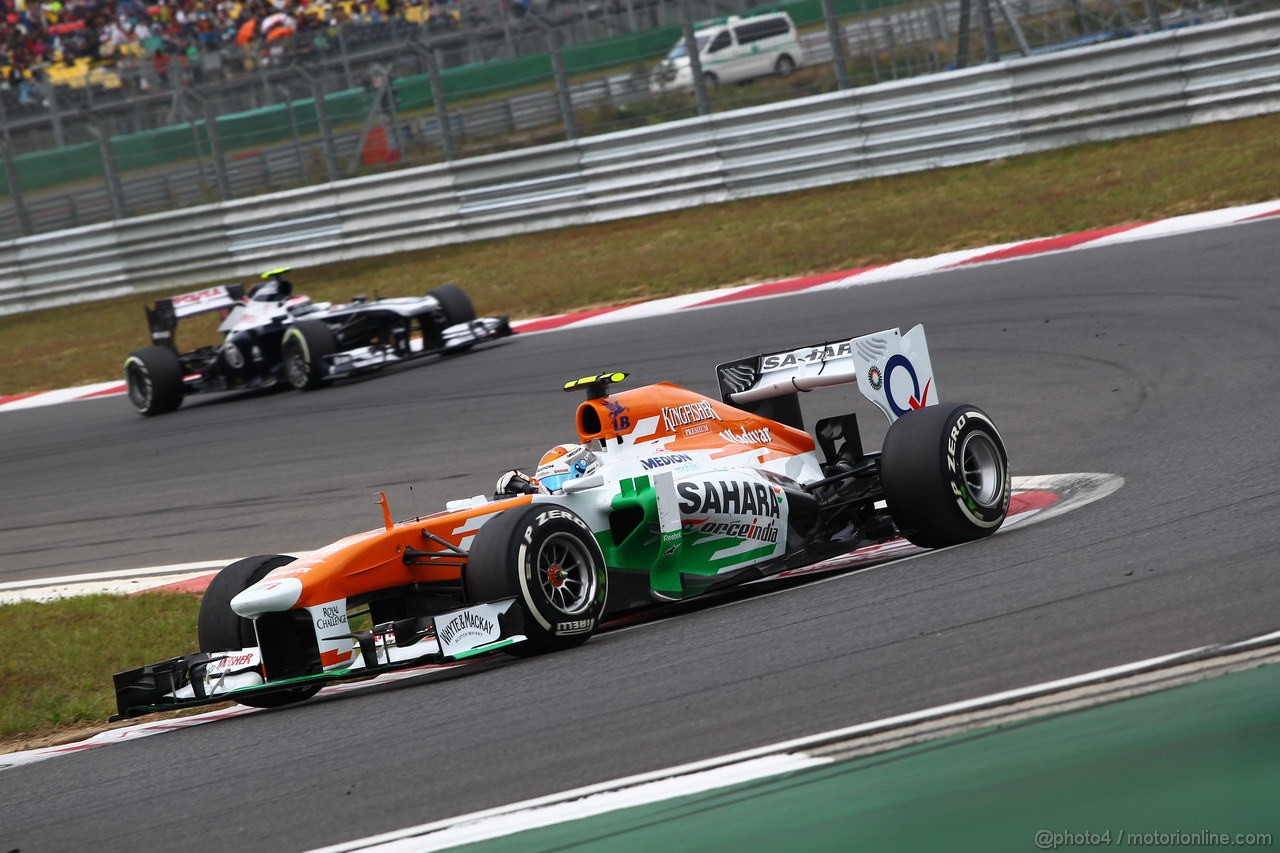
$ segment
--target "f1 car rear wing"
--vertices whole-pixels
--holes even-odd
[[[178,320],[184,318],[218,310],[227,309],[240,304],[244,296],[244,287],[238,283],[207,288],[202,290],[157,300],[154,307],[146,308],[149,328],[153,343],[174,346],[173,339]]]
[[[917,325],[904,334],[896,328],[845,340],[820,343],[796,349],[756,355],[718,365],[716,370],[722,401],[732,405],[803,429],[797,392],[856,382],[860,392],[882,410],[891,423],[908,411],[937,403],[939,396],[933,373],[923,326]]]

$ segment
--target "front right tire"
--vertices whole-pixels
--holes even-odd
[[[328,376],[324,358],[337,352],[338,346],[334,332],[321,320],[300,320],[285,332],[281,345],[281,352],[285,377],[293,389],[307,391],[323,387],[332,381]]]
[[[200,650],[204,652],[234,651],[259,645],[253,621],[240,616],[231,609],[230,602],[238,594],[263,578],[273,569],[294,561],[293,557],[281,555],[263,555],[238,560],[215,574],[202,599],[198,620],[198,635]],[[235,696],[233,700],[252,707],[274,708],[302,701],[315,695],[323,686],[317,682],[257,695]],[[270,649],[270,656],[277,661],[285,658],[291,669],[309,668],[300,650],[282,647]],[[263,658],[268,657],[268,649],[262,648]]]

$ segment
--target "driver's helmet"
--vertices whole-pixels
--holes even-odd
[[[265,272],[260,275],[261,281],[250,290],[249,295],[250,301],[261,302],[284,302],[292,296],[293,285],[284,276],[292,270],[286,267]]]
[[[587,446],[578,444],[561,444],[550,449],[543,455],[535,472],[534,478],[551,493],[561,492],[565,483],[594,472],[600,467],[600,460]]]
[[[290,298],[292,291],[292,284],[283,278],[275,277],[255,285],[251,290],[249,296],[250,300],[256,302],[283,302]]]

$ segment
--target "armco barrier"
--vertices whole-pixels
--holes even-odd
[[[248,277],[269,266],[301,267],[474,240],[585,224],[994,158],[1280,110],[1280,13],[1274,12],[1098,46],[553,144],[26,238],[0,244],[0,313],[10,313],[158,288],[173,291],[207,282]]]

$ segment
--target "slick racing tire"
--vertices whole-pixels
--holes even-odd
[[[151,416],[172,412],[180,406],[183,398],[183,369],[177,354],[168,346],[153,346],[135,352],[126,359],[124,367],[124,376],[130,401],[141,415]]]
[[[893,423],[885,436],[881,457],[881,480],[888,511],[903,536],[920,547],[938,548],[975,540],[991,535],[1001,526],[1007,513],[1012,490],[1006,448],[991,418],[976,406],[966,405],[937,405],[909,412]]]
[[[423,344],[425,351],[433,351],[445,349],[444,331],[447,327],[461,323],[468,323],[476,319],[476,312],[469,298],[463,290],[454,284],[446,284],[433,289],[427,295],[438,301],[438,309],[421,317]],[[471,348],[470,344],[452,348],[450,353],[459,353]]]
[[[257,646],[258,642],[252,620],[241,617],[231,609],[230,602],[238,594],[263,578],[274,568],[293,562],[293,557],[278,555],[264,555],[242,559],[226,566],[214,576],[202,599],[198,620],[198,635],[200,650],[206,652],[237,650]],[[235,701],[254,707],[273,708],[305,700],[316,694],[323,685],[315,683],[259,695],[236,696]],[[299,650],[271,649],[271,656],[278,660],[282,655],[294,657],[296,668],[306,667]],[[263,656],[268,656],[268,650],[263,648]]]
[[[285,377],[291,386],[297,390],[310,391],[327,385],[331,380],[326,374],[324,358],[335,353],[338,347],[334,332],[321,320],[301,320],[286,331],[281,344],[283,365]]]
[[[468,322],[476,319],[476,313],[470,299],[461,288],[453,284],[444,284],[432,290],[428,294],[439,302],[446,321],[445,326]]]
[[[522,614],[527,642],[507,647],[509,654],[523,656],[571,648],[587,641],[599,625],[607,594],[607,574],[604,557],[589,527],[577,514],[551,504],[541,503],[509,509],[483,525],[476,535],[464,574],[464,587],[469,601],[475,603],[515,597]]]

